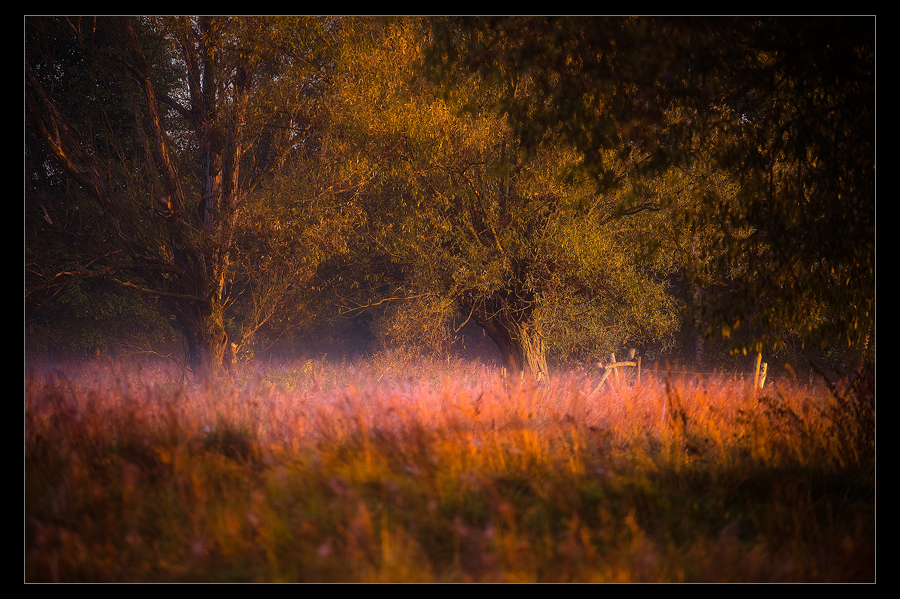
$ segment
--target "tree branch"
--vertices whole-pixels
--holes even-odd
[[[123,281],[110,276],[111,280],[123,286],[133,288],[147,294],[157,296],[197,303],[208,304],[210,303],[210,299],[187,294],[182,294],[146,288],[127,281]]]

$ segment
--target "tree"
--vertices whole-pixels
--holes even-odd
[[[644,252],[654,234],[654,221],[667,218],[649,202],[618,211],[623,196],[596,193],[593,183],[581,174],[578,155],[565,145],[541,144],[532,157],[523,156],[505,118],[494,109],[499,101],[531,93],[527,80],[514,73],[500,85],[474,77],[459,84],[453,97],[446,99],[422,76],[422,51],[428,40],[421,20],[362,21],[358,43],[343,45],[350,53],[339,58],[327,150],[344,158],[341,168],[345,201],[358,208],[360,244],[368,254],[367,267],[380,273],[380,294],[360,303],[363,307],[391,299],[407,302],[394,314],[418,327],[420,337],[440,340],[456,318],[475,321],[497,344],[507,367],[540,375],[547,372],[547,355],[591,357],[630,342],[667,340],[675,323],[673,306],[661,277],[669,266],[663,254]],[[630,157],[616,159],[623,170]]]
[[[690,193],[696,200],[682,211],[689,238],[699,231],[719,231],[698,245],[712,252],[698,257],[698,263],[717,264],[715,292],[704,294],[708,315],[725,335],[738,326],[751,329],[759,344],[777,344],[785,331],[863,346],[874,325],[874,18],[538,18],[436,19],[431,71],[447,82],[472,71],[499,80],[509,68],[528,69],[534,89],[528,97],[511,97],[500,107],[526,148],[536,148],[550,131],[576,146],[602,189],[617,184],[609,150],[627,145],[641,150],[645,158],[631,169],[628,177],[636,182],[678,166],[681,171],[729,178],[724,196],[708,186]],[[710,269],[692,268],[692,273],[711,275]]]
[[[39,142],[53,162],[36,164],[31,178],[44,176],[41,171],[51,169],[55,180],[64,180],[78,196],[89,199],[102,218],[102,227],[79,231],[95,241],[83,254],[73,256],[78,265],[67,274],[105,277],[163,299],[174,314],[187,342],[189,364],[198,376],[220,369],[228,344],[224,320],[224,304],[233,267],[232,256],[236,223],[254,190],[291,155],[303,151],[318,89],[323,83],[326,20],[267,18],[65,18],[26,18],[26,88],[27,142]],[[44,270],[32,283],[29,293],[66,283],[62,273]],[[66,202],[70,194],[57,194],[56,202]]]

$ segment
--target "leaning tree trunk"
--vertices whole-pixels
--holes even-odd
[[[521,343],[527,372],[528,372],[537,380],[546,380],[549,376],[549,370],[546,357],[546,350],[543,337],[537,327],[525,325],[519,327],[519,336]]]
[[[473,319],[498,346],[504,366],[511,372],[527,372],[538,380],[547,378],[549,372],[546,359],[546,350],[543,337],[540,333],[540,310],[533,290],[527,288],[520,282],[526,279],[527,263],[520,262],[515,265],[516,275],[509,287],[497,291],[490,298],[465,297],[460,303],[461,310],[472,315]]]
[[[500,352],[503,365],[511,372],[526,372],[538,380],[546,379],[549,374],[546,357],[546,350],[543,338],[533,324],[519,322],[506,311],[494,311],[488,314],[483,314],[475,319],[485,332],[496,344]]]
[[[498,327],[494,325],[490,325],[486,326],[482,325],[484,330],[488,335],[496,344],[500,352],[503,366],[511,372],[522,372],[525,368],[525,361],[524,350],[519,339],[515,338],[510,332],[503,327]]]

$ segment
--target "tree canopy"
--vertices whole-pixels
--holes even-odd
[[[724,173],[736,183],[725,197],[706,185],[684,212],[687,230],[718,229],[718,244],[705,244],[707,262],[717,263],[716,282],[730,288],[730,292],[706,293],[708,313],[725,333],[742,324],[752,324],[762,341],[776,341],[783,330],[858,345],[864,343],[874,326],[875,236],[875,71],[874,18],[532,18],[436,19],[432,70],[447,81],[457,73],[480,72],[486,77],[503,78],[511,68],[527,73],[534,86],[528,97],[510,98],[500,107],[526,147],[536,147],[549,133],[560,134],[580,152],[600,185],[618,184],[608,149],[641,147],[646,158],[628,174],[638,179],[673,168],[699,173]]]
[[[198,374],[219,369],[233,350],[259,342],[263,347],[318,316],[317,309],[337,300],[352,314],[366,313],[382,342],[444,348],[464,323],[475,323],[497,344],[508,367],[544,374],[548,359],[581,359],[633,345],[673,343],[680,308],[695,310],[681,325],[758,348],[775,346],[793,337],[865,348],[874,329],[875,241],[874,19],[866,18],[632,18],[616,17],[362,18],[212,17],[109,18],[28,17],[25,24],[26,300],[30,306],[55,305],[44,317],[84,305],[83,293],[98,293],[119,314],[164,310],[186,341],[187,361]]]
[[[68,271],[83,276],[103,275],[166,301],[188,343],[188,362],[196,373],[219,369],[228,348],[224,311],[234,267],[232,259],[236,221],[254,190],[289,158],[302,161],[317,95],[324,77],[323,34],[327,19],[183,17],[149,18],[26,18],[26,108],[29,139],[35,139],[35,156],[49,157],[31,162],[31,178],[57,177],[70,183],[65,193],[57,193],[51,210],[67,212],[74,195],[85,199],[101,218],[96,227],[77,232],[95,240],[91,248],[71,257],[75,267]],[[35,268],[32,292],[68,282],[58,274]],[[57,239],[66,234],[46,212]],[[48,210],[34,196],[34,209]]]
[[[417,19],[386,22],[367,44],[345,46],[351,53],[336,67],[335,118],[339,124],[329,141],[344,159],[345,200],[359,207],[365,249],[386,275],[387,295],[414,303],[400,308],[403,324],[420,323],[419,332],[405,336],[421,338],[425,323],[446,330],[461,319],[474,321],[497,343],[509,367],[545,373],[547,351],[562,357],[596,355],[598,351],[620,348],[628,339],[635,343],[665,340],[675,326],[674,308],[661,276],[670,266],[642,252],[653,236],[653,219],[665,217],[634,208],[628,213],[619,213],[619,196],[598,193],[591,181],[579,171],[580,158],[567,147],[544,143],[531,157],[523,154],[504,117],[493,109],[508,95],[528,94],[528,88],[485,82],[476,77],[459,82],[449,100],[421,76],[422,50],[427,42],[427,28]],[[619,160],[617,166],[626,171],[629,160]]]

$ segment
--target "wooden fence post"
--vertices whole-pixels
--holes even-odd
[[[636,378],[639,383],[640,379],[640,366],[641,360],[640,356],[635,357],[635,349],[631,349],[628,355],[628,361],[617,362],[614,353],[610,353],[610,359],[609,363],[604,365],[601,361],[596,364],[598,368],[604,371],[603,377],[593,392],[597,392],[612,371],[615,375],[617,383],[620,382],[620,375],[618,369],[622,367],[627,367],[636,368]]]
[[[758,352],[755,369],[754,380],[754,384],[753,386],[754,390],[762,389],[764,386],[767,374],[767,363],[761,363],[762,357],[761,352]]]

